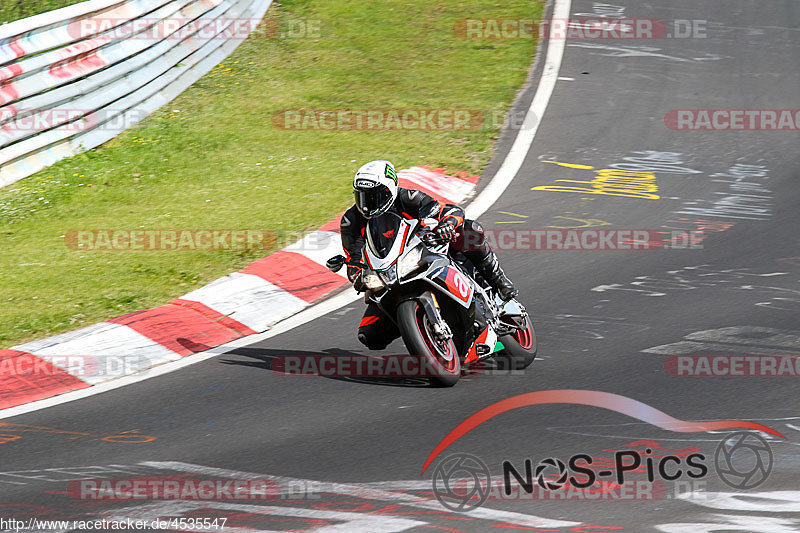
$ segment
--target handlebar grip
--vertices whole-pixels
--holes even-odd
[[[435,232],[429,231],[420,236],[424,243],[430,245],[439,245],[448,243],[451,240],[439,237]]]
[[[439,239],[438,238],[434,232],[428,231],[429,232],[425,232],[420,236],[422,241],[426,244],[431,245],[435,245]]]

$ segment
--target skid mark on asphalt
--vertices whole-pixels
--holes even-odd
[[[731,511],[769,513],[773,514],[790,513],[800,513],[800,490],[747,492],[742,493],[728,492],[707,493],[701,496],[692,492],[682,495],[682,499],[690,503],[707,509]],[[708,522],[682,522],[656,525],[657,530],[666,533],[711,533],[721,531],[741,531],[749,533],[797,533],[800,520],[785,516],[711,514],[704,516]]]
[[[626,422],[628,423],[604,424],[586,424],[570,426],[547,426],[545,430],[566,434],[597,438],[606,438],[618,440],[640,440],[651,439],[659,441],[684,443],[689,442],[719,442],[719,438],[713,435],[728,434],[728,430],[715,431],[715,430],[705,432],[696,436],[688,435],[677,437],[666,432],[660,432],[656,435],[651,425],[639,422]],[[765,439],[771,441],[773,446],[778,447],[787,446],[800,447],[800,416],[797,417],[745,418],[741,419],[766,425],[787,436],[787,440],[781,440],[771,435],[761,434]],[[792,453],[792,457],[798,458],[797,453]]]
[[[633,281],[626,284],[604,284],[593,287],[590,291],[599,292],[621,291],[651,297],[661,297],[686,291],[701,289],[722,289],[728,291],[736,291],[753,295],[758,299],[772,297],[753,304],[766,309],[782,311],[791,310],[800,311],[800,287],[796,286],[797,280],[792,279],[788,272],[753,272],[750,268],[723,269],[707,264],[702,264],[669,271],[657,276],[636,276]],[[775,286],[781,283],[788,286]]]
[[[550,316],[546,315],[536,315],[534,319],[536,328],[540,335],[546,334],[552,337],[565,337],[602,340],[608,337],[622,337],[650,329],[648,325],[634,323],[624,318],[603,316],[560,314]]]
[[[205,518],[212,512],[216,515],[228,515],[243,522],[243,527],[223,527],[225,532],[242,532],[253,533],[274,531],[270,529],[253,529],[253,523],[266,527],[289,523],[295,526],[304,523],[312,528],[301,530],[308,532],[321,532],[388,533],[405,531],[415,527],[427,525],[428,522],[389,515],[372,515],[367,513],[281,506],[218,502],[211,503],[205,502],[181,501],[179,502],[159,502],[138,506],[134,506],[103,513],[102,518],[111,521],[124,521],[128,519],[151,521],[166,517],[190,517],[194,516]],[[187,530],[182,528],[177,527],[169,529],[178,530]]]
[[[762,221],[769,219],[773,216],[773,192],[764,180],[770,180],[769,171],[766,166],[737,163],[724,172],[711,174],[712,182],[726,184],[714,187],[721,190],[712,191],[713,196],[709,198],[701,198],[691,201],[684,201],[681,209],[673,213],[707,217],[714,217]]]
[[[356,309],[352,306],[346,306],[337,311],[336,311],[324,316],[324,319],[337,321],[345,315]]]
[[[642,352],[663,355],[690,355],[714,352],[719,352],[725,355],[783,355],[800,353],[800,331],[753,326],[733,326],[721,328],[697,331],[684,336],[688,340],[647,348]]]
[[[747,533],[797,533],[797,527],[800,522],[796,520],[761,516],[741,516],[716,514],[709,517],[712,522],[672,523],[655,525],[657,530],[666,533],[713,533],[722,531],[729,532],[739,531]]]
[[[730,57],[711,53],[705,53],[701,56],[691,57],[680,57],[663,53],[661,48],[650,46],[616,46],[586,42],[577,42],[567,45],[571,47],[584,48],[596,50],[598,55],[613,57],[646,57],[681,62],[706,61],[714,61],[724,59]]]
[[[789,264],[793,266],[800,267],[800,257],[791,257],[789,258],[781,258],[775,261],[785,263]]]

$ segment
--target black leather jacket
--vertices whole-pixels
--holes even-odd
[[[399,188],[397,197],[394,204],[387,210],[405,218],[421,220],[427,218],[433,218],[441,222],[448,222],[457,228],[464,223],[464,212],[462,208],[453,204],[440,203],[430,196],[419,190]],[[341,218],[340,227],[343,248],[348,261],[356,262],[361,260],[362,249],[365,243],[365,231],[367,220],[355,206],[351,206]],[[352,281],[361,270],[356,267],[348,267],[348,277]]]

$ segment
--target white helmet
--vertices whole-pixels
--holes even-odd
[[[368,219],[381,214],[392,206],[398,194],[398,178],[394,167],[390,161],[378,160],[363,165],[356,173],[353,182],[355,205],[362,215]]]

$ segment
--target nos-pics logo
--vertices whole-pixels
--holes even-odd
[[[432,485],[435,497],[447,509],[459,512],[466,512],[481,506],[488,500],[492,487],[492,479],[489,467],[479,458],[469,453],[457,453],[448,456],[439,462],[433,472]],[[719,478],[727,485],[735,489],[744,490],[756,488],[767,480],[773,467],[774,457],[768,441],[756,433],[748,432],[738,432],[727,435],[718,445],[714,455],[714,465]],[[580,453],[566,463],[557,458],[547,458],[540,461],[534,470],[526,470],[534,475],[525,483],[521,483],[522,490],[531,493],[534,480],[542,489],[555,491],[564,488],[571,479],[571,466],[590,456]],[[709,469],[704,464],[706,456],[697,452],[689,464],[694,467],[694,473],[686,471],[692,478],[697,479],[706,475]],[[656,470],[667,480],[673,481],[684,473],[681,469],[664,476],[666,469],[661,465],[656,469],[648,465],[648,480],[653,483]],[[624,471],[634,471],[642,464],[640,459],[634,463],[617,462],[618,470],[616,477],[618,482],[624,482]],[[582,475],[591,472],[589,485],[594,484],[596,477],[593,472],[583,467],[578,469]],[[631,457],[639,452],[627,451],[618,453]],[[573,482],[577,486],[587,489],[587,482]],[[526,477],[517,473],[513,477],[522,482]],[[600,477],[615,474],[610,471],[600,473]],[[510,483],[511,477],[504,474],[506,484]],[[506,493],[511,494],[511,486],[505,486]],[[679,463],[677,456],[672,462]]]

